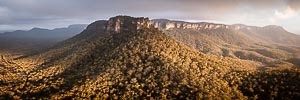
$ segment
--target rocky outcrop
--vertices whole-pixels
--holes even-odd
[[[148,27],[149,28],[151,24],[149,18],[140,17],[134,18],[136,17],[124,16],[115,16],[117,17],[113,17],[108,20],[107,23],[106,27],[106,31],[110,32],[114,32],[121,33],[119,32],[137,31],[145,27]]]

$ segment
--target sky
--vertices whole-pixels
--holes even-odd
[[[27,30],[36,27],[52,29],[53,28],[65,27],[72,24],[88,24],[94,21],[99,20],[107,19],[114,16],[121,15],[126,15],[140,17],[149,17],[150,19],[163,18],[175,20],[180,20],[196,22],[211,22],[227,24],[243,24],[255,26],[278,25],[293,33],[300,34],[300,8],[300,0],[0,0],[0,32],[15,30]]]

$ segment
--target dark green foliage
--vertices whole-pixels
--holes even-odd
[[[300,96],[300,71],[297,69],[284,69],[286,70],[281,70],[263,71],[259,71],[251,74],[247,76],[245,76],[245,78],[241,80],[242,84],[239,84],[239,88],[243,93],[244,95],[249,97],[252,99],[257,98],[255,99],[266,100],[274,99],[281,100],[294,100],[299,98]]]

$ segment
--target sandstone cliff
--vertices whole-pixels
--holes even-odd
[[[115,16],[117,17],[113,17],[108,20],[106,27],[106,31],[113,32],[117,32],[117,33],[121,32],[136,31],[137,31],[143,28],[144,27],[150,27],[150,23],[151,25],[149,18],[139,17],[135,18],[128,16]]]
[[[245,29],[251,30],[249,29],[255,28],[255,27],[243,25],[238,24],[234,25],[229,25],[221,24],[211,23],[203,22],[195,23],[180,21],[174,21],[166,19],[153,19],[152,21],[151,19],[151,24],[156,28],[168,30],[169,29],[179,28],[180,29],[194,29],[198,30],[209,29],[217,29],[221,28],[226,29],[232,29],[236,30]]]

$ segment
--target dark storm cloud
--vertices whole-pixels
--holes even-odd
[[[9,26],[12,28],[15,26],[22,26],[31,27],[35,26],[54,27],[61,27],[57,25],[65,25],[75,23],[88,23],[92,21],[102,19],[106,19],[109,17],[121,14],[136,16],[145,16],[153,18],[168,18],[175,19],[198,20],[219,20],[224,21],[228,19],[228,17],[234,17],[238,16],[239,18],[234,19],[230,19],[230,22],[235,23],[233,22],[239,23],[239,20],[245,20],[239,15],[250,16],[254,16],[251,20],[255,20],[262,17],[268,16],[273,14],[275,10],[280,14],[281,14],[280,10],[281,11],[285,11],[286,7],[290,8],[294,11],[298,11],[300,7],[299,0],[0,0],[0,31],[3,25]],[[285,14],[284,12],[281,13]]]

